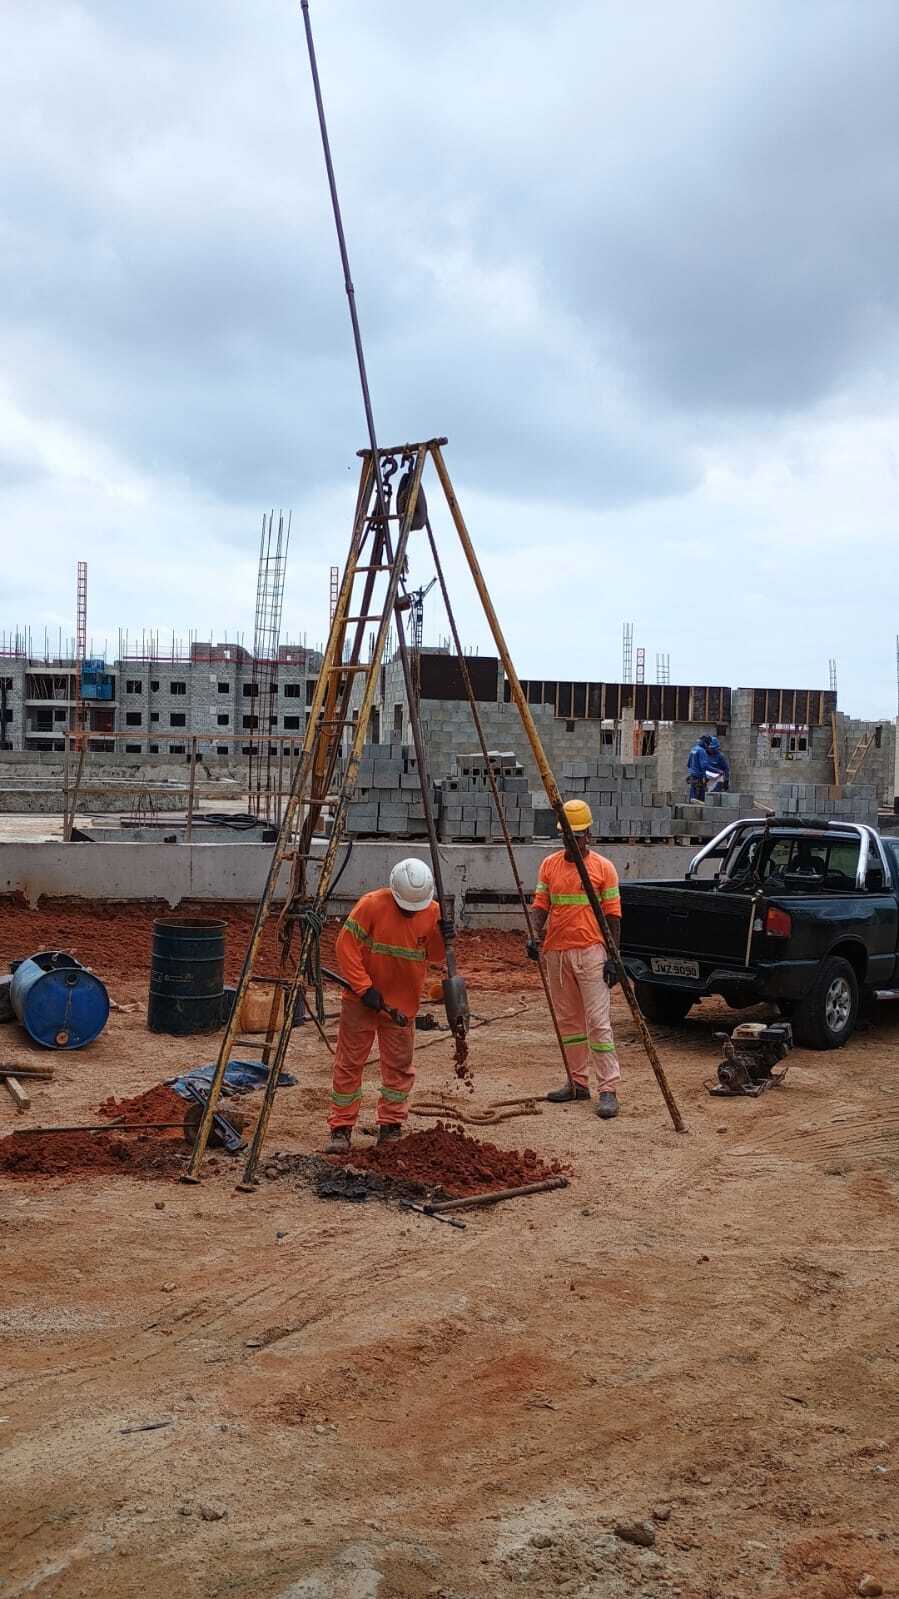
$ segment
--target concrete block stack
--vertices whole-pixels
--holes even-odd
[[[847,820],[877,826],[878,794],[874,784],[858,784],[841,788],[827,783],[799,782],[776,785],[774,791],[774,807],[779,815],[799,815]]]
[[[596,838],[623,840],[631,838],[672,837],[675,817],[672,794],[658,789],[655,757],[644,757],[623,763],[606,758],[564,761],[561,768],[561,786],[564,798],[584,798],[590,807],[593,817],[593,833]]]
[[[439,834],[443,841],[464,840],[494,841],[502,839],[502,829],[496,804],[489,784],[487,764],[481,754],[455,756],[453,773],[439,785]],[[516,840],[528,840],[534,837],[534,808],[527,777],[512,751],[489,751],[489,756],[510,836]]]
[[[707,795],[703,802],[688,802],[675,805],[674,813],[678,836],[704,841],[714,837],[732,822],[742,818],[763,815],[763,810],[752,795],[733,791],[723,792],[717,791]]]
[[[366,746],[359,772],[355,794],[348,808],[347,833],[354,836],[426,838],[425,815],[414,748],[397,742],[386,744],[370,744]]]
[[[710,839],[732,820],[757,813],[758,808],[750,795],[735,793],[709,795],[703,804],[685,803],[670,791],[659,789],[655,757],[650,756],[624,763],[607,760],[571,761],[562,765],[562,787],[565,798],[583,797],[590,806],[594,820],[594,837],[623,841],[632,838],[651,839]],[[555,831],[554,817],[538,812],[542,837]]]

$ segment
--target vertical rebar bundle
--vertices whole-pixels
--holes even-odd
[[[622,682],[627,683],[633,682],[633,648],[634,626],[633,622],[625,622],[623,626],[622,643]]]
[[[254,643],[250,701],[248,789],[249,807],[254,815],[273,821],[274,794],[272,757],[278,750],[271,742],[273,723],[277,732],[277,670],[284,583],[292,517],[280,513],[276,526],[273,511],[262,518],[254,630]]]

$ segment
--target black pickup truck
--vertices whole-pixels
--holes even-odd
[[[668,1023],[682,1020],[703,995],[720,995],[734,1010],[772,1000],[792,1022],[796,1041],[818,1050],[840,1047],[852,1034],[863,997],[899,994],[899,839],[882,838],[874,828],[855,823],[777,816],[734,821],[694,857],[684,880],[622,883],[622,953],[647,1018]],[[710,876],[699,875],[706,863],[718,869]]]

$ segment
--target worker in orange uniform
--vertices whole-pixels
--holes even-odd
[[[542,953],[572,1081],[546,1095],[553,1103],[590,1098],[588,1063],[592,1059],[598,1077],[598,1115],[606,1120],[618,1115],[617,1085],[621,1075],[611,1024],[611,988],[617,979],[615,964],[609,960],[602,933],[585,894],[573,855],[567,848],[546,858],[542,864],[532,907],[535,939],[527,945],[530,958],[538,959]],[[617,871],[611,861],[589,848],[593,813],[583,800],[570,800],[563,807],[617,945],[619,941],[621,909]]]
[[[434,900],[434,878],[428,865],[414,857],[399,862],[390,873],[389,886],[364,895],[351,910],[336,941],[336,955],[341,972],[353,990],[344,994],[332,1077],[329,1153],[348,1152],[361,1101],[363,1069],[377,1034],[380,1060],[381,1088],[377,1109],[378,1143],[400,1136],[415,1078],[413,1063],[414,1025],[430,963],[443,961],[445,949],[439,904]],[[385,1005],[406,1016],[408,1025],[400,1026],[385,1013]]]

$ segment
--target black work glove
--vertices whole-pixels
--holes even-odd
[[[445,919],[441,918],[437,924],[445,942],[454,940],[456,934],[456,928],[454,922],[450,919]]]
[[[539,960],[540,954],[540,945],[538,941],[534,939],[528,939],[526,947],[526,951],[528,958],[534,961]]]
[[[604,964],[603,974],[605,982],[610,989],[614,988],[620,981],[620,976],[617,963],[608,959]]]
[[[373,986],[370,986],[361,997],[361,1003],[374,1011],[380,1011],[383,1005],[383,998],[379,990]]]

